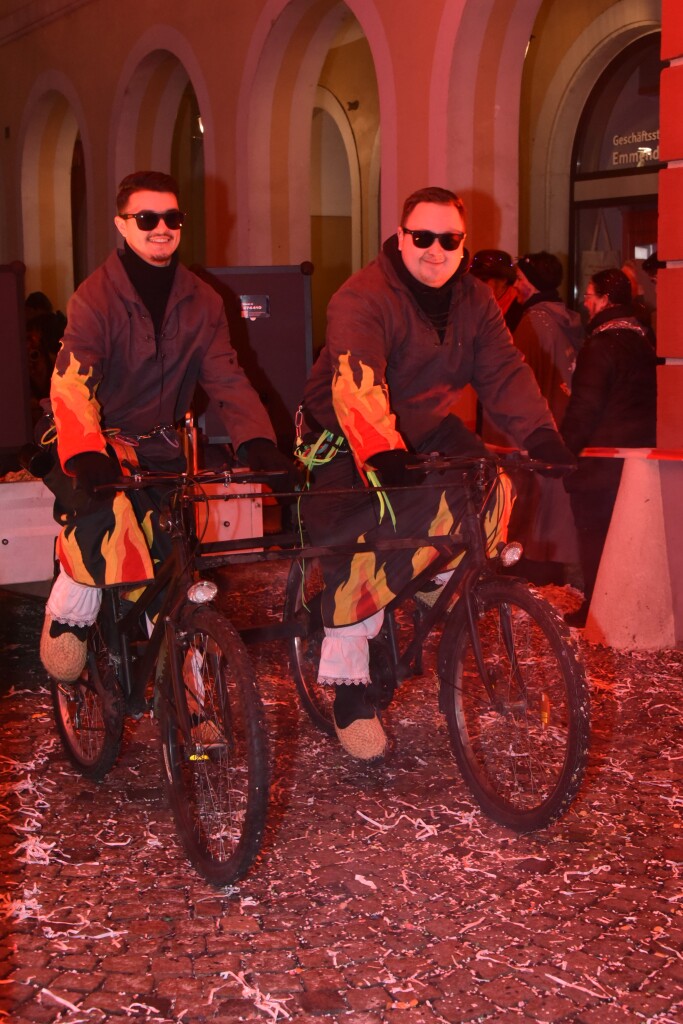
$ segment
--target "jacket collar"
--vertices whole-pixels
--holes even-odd
[[[631,307],[622,305],[610,305],[595,315],[587,324],[587,331],[589,335],[601,332],[605,330],[618,328],[632,330],[646,337],[647,332],[634,315]]]

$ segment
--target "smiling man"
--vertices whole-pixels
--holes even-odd
[[[411,465],[417,453],[470,454],[484,447],[452,411],[465,386],[472,385],[493,421],[535,456],[550,462],[572,463],[534,377],[514,345],[490,289],[467,272],[465,208],[459,197],[447,189],[432,187],[413,193],[405,202],[397,232],[385,242],[376,260],[350,278],[333,297],[328,308],[327,338],[304,392],[304,413],[311,432],[302,454],[312,473],[310,496],[302,499],[307,528],[315,544],[378,540],[387,535],[429,536],[450,531],[462,508],[462,491],[457,482],[436,475],[433,488],[389,491],[382,502],[363,485],[375,481],[390,488],[418,482]],[[434,549],[324,558],[324,637],[318,682],[335,686],[334,717],[338,737],[346,752],[359,759],[370,760],[383,756],[387,745],[384,729],[364,697],[369,679],[368,639],[380,632],[384,608],[405,584],[428,566],[434,555]],[[492,508],[488,523],[490,541],[495,543],[506,520],[506,509]]]
[[[224,306],[217,293],[178,262],[177,252],[185,216],[180,207],[175,179],[157,171],[140,171],[127,176],[119,186],[114,220],[124,244],[81,284],[69,302],[66,328],[52,378],[51,397],[59,460],[45,479],[56,495],[55,516],[63,527],[56,546],[61,569],[48,600],[41,644],[42,662],[50,674],[65,681],[76,679],[84,666],[86,628],[96,619],[102,586],[143,581],[152,577],[154,559],[163,556],[165,536],[157,529],[160,496],[149,490],[103,498],[94,488],[115,481],[127,465],[176,473],[187,468],[175,424],[189,410],[198,382],[213,401],[235,450],[252,468],[281,470],[293,482],[293,463],[277,450],[268,415],[239,365],[230,342]]]

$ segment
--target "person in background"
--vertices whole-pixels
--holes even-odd
[[[501,310],[508,328],[512,333],[515,329],[521,316],[521,306],[515,286],[516,280],[516,273],[512,258],[507,252],[495,249],[483,249],[475,253],[470,266],[470,273],[489,286]]]
[[[622,265],[621,270],[627,277],[630,283],[632,312],[642,325],[649,329],[654,343],[656,324],[656,275],[645,269],[645,261],[637,259],[627,259]],[[649,257],[649,267],[652,268],[652,257]]]
[[[46,294],[41,291],[33,291],[25,298],[25,318],[27,327],[35,319],[48,314],[55,317],[55,322],[61,330],[60,338],[66,324],[66,318],[64,314],[61,310],[54,311],[53,304]]]
[[[649,280],[651,287],[649,291],[651,306],[649,313],[649,325],[651,329],[651,336],[653,345],[656,345],[657,316],[657,283],[658,271],[666,267],[666,262],[659,260],[657,252],[655,251],[643,261],[642,270]]]
[[[184,215],[179,205],[177,182],[167,174],[141,170],[124,178],[118,189],[114,222],[124,244],[76,290],[68,305],[68,322],[56,360],[50,393],[59,461],[44,479],[56,494],[55,517],[63,528],[56,542],[60,571],[49,596],[40,647],[42,664],[57,680],[77,680],[85,664],[87,631],[98,615],[102,587],[139,583],[154,577],[154,562],[167,551],[167,536],[157,527],[162,496],[153,490],[102,495],[95,488],[113,483],[127,470],[143,468],[177,473],[187,469],[181,443],[174,426],[190,408],[197,383],[214,401],[237,453],[252,469],[280,471],[291,490],[297,478],[293,462],[277,449],[269,417],[238,363],[229,339],[225,310],[218,294],[177,260]]]
[[[563,275],[562,265],[554,254],[543,251],[522,256],[516,263],[516,287],[522,314],[512,338],[531,369],[557,423],[561,422],[569,398],[576,357],[583,340],[583,331],[580,316],[567,308],[558,291]],[[569,501],[561,479],[526,472],[515,477],[518,495],[510,525],[510,536],[522,542],[525,554],[519,570],[537,585],[565,583],[579,560],[575,528]]]
[[[628,277],[618,268],[598,272],[591,277],[583,300],[588,314],[587,340],[578,354],[571,395],[561,423],[561,431],[568,447],[578,456],[585,447],[650,447],[656,444],[656,368],[658,360],[648,331],[633,313],[631,287]],[[621,478],[623,460],[610,458],[580,458],[577,469],[566,481],[577,530],[584,585],[584,600],[578,609],[563,616],[569,625],[582,628],[585,624]]]
[[[490,289],[467,271],[466,221],[463,201],[450,190],[429,186],[406,198],[397,231],[385,242],[377,258],[353,276],[334,294],[328,306],[326,342],[305,386],[303,410],[310,433],[298,450],[312,474],[310,490],[300,500],[309,535],[315,544],[374,542],[386,537],[446,534],[458,521],[464,504],[458,474],[428,473],[425,487],[400,489],[420,481],[411,467],[417,455],[439,451],[449,455],[482,453],[485,447],[453,411],[463,390],[472,384],[487,411],[519,444],[544,461],[565,464],[572,461],[534,377],[513,343]],[[436,553],[430,547],[405,550],[328,556],[321,560],[325,584],[321,605],[325,630],[318,675],[319,683],[336,687],[333,708],[337,738],[349,755],[367,762],[385,755],[388,737],[365,693],[370,680],[368,641],[382,628],[383,610],[404,585],[428,568]],[[485,523],[491,547],[504,535],[509,506],[509,482],[503,477]],[[383,496],[366,488],[372,482],[391,490]]]
[[[515,286],[516,273],[512,258],[507,252],[495,249],[484,249],[476,252],[469,267],[470,273],[489,287],[504,317],[506,325],[511,332],[515,329],[521,316],[521,307]],[[512,447],[512,440],[497,429],[485,412],[480,401],[477,401],[476,414],[476,432],[488,444],[493,446]]]
[[[56,313],[44,312],[36,315],[27,321],[26,329],[32,421],[35,427],[49,407],[50,382],[66,320]]]

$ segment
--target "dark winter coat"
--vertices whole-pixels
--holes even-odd
[[[656,445],[656,372],[657,358],[646,329],[623,307],[611,306],[597,314],[588,324],[588,338],[578,355],[571,396],[561,426],[561,432],[568,447],[577,455],[586,447],[650,447]],[[598,490],[619,480],[623,463],[622,459],[580,458],[578,470],[567,481],[568,490]]]
[[[359,465],[375,452],[410,446],[417,448],[449,415],[466,385],[472,385],[490,416],[521,446],[538,427],[555,428],[554,420],[538,390],[533,374],[513,344],[490,288],[467,273],[459,273],[453,286],[448,325],[442,340],[406,284],[400,278],[384,250],[371,264],[351,277],[333,297],[329,305],[326,344],[314,366],[305,390],[305,410],[313,424],[336,433],[344,431]]]
[[[51,398],[58,431],[58,448],[62,465],[79,452],[105,450],[104,429],[116,428],[130,435],[145,434],[157,426],[170,424],[183,417],[189,408],[198,382],[215,402],[224,426],[235,447],[254,437],[275,438],[270,421],[258,397],[238,363],[229,339],[226,315],[220,295],[186,268],[178,263],[158,341],[150,315],[129,279],[116,251],[77,290],[68,304],[68,320],[52,381]]]

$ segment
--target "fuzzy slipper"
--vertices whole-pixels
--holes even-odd
[[[74,682],[81,676],[86,662],[87,644],[71,632],[62,632],[57,637],[50,636],[50,628],[53,620],[51,615],[46,612],[40,643],[40,658],[45,669],[55,679],[66,682]]]
[[[335,732],[343,749],[354,758],[365,761],[373,761],[384,757],[388,750],[388,740],[380,721],[375,715],[372,719],[358,718],[345,728],[339,728],[335,721]]]

